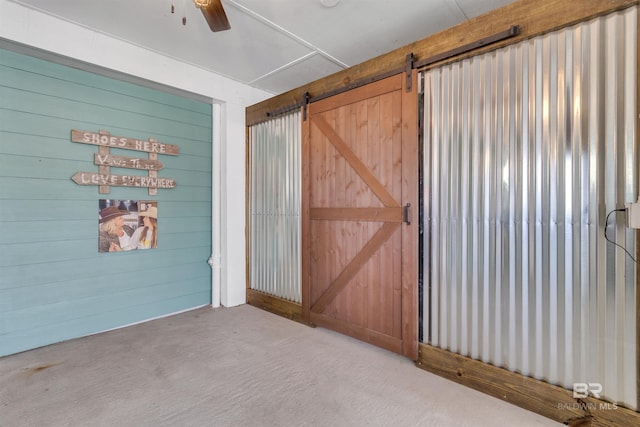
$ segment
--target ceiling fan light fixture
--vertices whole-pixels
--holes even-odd
[[[199,7],[207,22],[211,30],[214,32],[222,31],[230,29],[230,25],[223,7],[221,0],[194,0],[194,3]],[[206,6],[198,6],[198,4],[203,4],[206,3]]]
[[[205,8],[209,6],[211,2],[211,0],[193,0],[194,4],[199,8]]]

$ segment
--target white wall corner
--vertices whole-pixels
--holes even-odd
[[[222,113],[224,130],[221,150],[222,166],[222,271],[221,300],[222,305],[228,307],[244,304],[246,300],[246,243],[245,198],[245,160],[246,152],[245,129],[245,107],[237,104],[228,103],[223,106]]]

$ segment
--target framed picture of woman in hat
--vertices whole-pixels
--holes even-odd
[[[158,213],[156,201],[114,200],[101,199],[99,203],[99,237],[98,248],[99,252],[117,252],[141,249],[157,248],[157,219]]]
[[[157,224],[158,213],[157,206],[153,206],[149,204],[141,203],[141,206],[146,206],[146,209],[138,212],[138,217],[142,219],[142,225],[136,229],[131,238],[131,249],[148,249],[157,248],[158,229]]]

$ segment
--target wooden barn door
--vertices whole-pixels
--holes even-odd
[[[303,127],[303,273],[303,314],[311,323],[332,329],[415,359],[417,355],[417,243],[418,239],[417,206],[418,163],[415,82],[411,91],[406,91],[406,75],[398,75],[309,104]]]

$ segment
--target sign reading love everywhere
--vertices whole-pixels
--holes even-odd
[[[101,131],[97,133],[78,130],[71,130],[71,142],[94,145],[98,146],[99,152],[94,155],[94,164],[99,166],[99,173],[78,171],[71,179],[79,185],[99,185],[99,194],[106,194],[110,193],[110,186],[147,187],[150,195],[157,195],[157,188],[174,188],[176,184],[175,180],[168,178],[159,178],[156,172],[164,168],[164,164],[157,159],[158,154],[169,155],[179,155],[179,148],[175,145],[162,143],[154,139],[143,140],[112,135],[106,131]],[[110,148],[116,148],[139,151],[149,153],[147,158],[119,156],[110,154]],[[142,170],[148,171],[148,176],[130,175],[118,175],[110,173],[110,167],[115,167]]]

